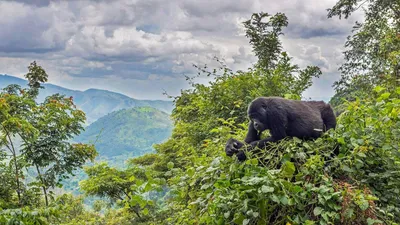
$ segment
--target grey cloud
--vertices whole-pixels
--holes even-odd
[[[335,4],[336,0],[322,1],[317,1],[307,2],[298,0],[293,2],[293,7],[288,8],[284,11],[288,17],[289,21],[289,25],[287,30],[287,34],[295,38],[309,38],[323,36],[343,36],[349,33],[355,21],[355,20],[363,19],[358,12],[355,16],[348,20],[340,20],[337,18],[327,18],[327,13],[326,9],[331,7]]]
[[[212,1],[178,0],[166,1],[162,0],[70,1],[26,1],[20,0],[16,2],[0,2],[0,12],[4,19],[0,20],[0,56],[33,59],[39,58],[59,80],[82,80],[97,78],[108,79],[112,82],[139,80],[144,83],[148,80],[165,82],[180,78],[183,74],[196,72],[191,64],[207,64],[214,67],[212,59],[215,55],[224,59],[233,70],[246,69],[256,60],[243,33],[241,22],[250,17],[251,13],[263,11],[271,13],[284,12],[289,18],[289,27],[285,30],[284,47],[300,66],[318,65],[326,72],[334,72],[342,57],[340,53],[346,35],[351,29],[352,21],[327,19],[325,9],[332,6],[336,0],[323,1],[313,0],[240,0],[233,2],[229,0]],[[7,65],[0,65],[0,73],[7,69]]]
[[[80,32],[74,35],[68,42],[66,48],[66,52],[71,55],[79,55],[84,58],[91,59],[105,60],[116,59],[126,61],[143,61],[149,58],[164,60],[173,58],[180,54],[191,53],[195,53],[199,54],[209,52],[213,52],[213,46],[197,39],[187,32],[172,32],[157,34],[153,34],[138,30],[134,27],[122,27],[114,30],[112,35],[105,36],[105,31],[103,27],[84,27]]]
[[[39,8],[14,2],[0,2],[0,13],[2,16],[2,20],[0,20],[0,39],[2,40],[0,43],[0,52],[11,53],[16,52],[25,53],[42,53],[62,50],[67,40],[76,30],[69,12],[65,12],[58,7],[43,7]]]
[[[14,2],[18,2],[23,3],[29,5],[40,6],[38,7],[48,6],[50,4],[51,0],[14,0]]]
[[[305,59],[311,61],[314,65],[318,66],[323,70],[328,71],[330,66],[328,60],[323,56],[322,55],[320,46],[312,45],[308,45],[310,46],[303,46],[303,51],[301,55],[299,56],[303,59]]]
[[[179,4],[184,11],[189,15],[195,17],[202,17],[200,18],[211,16],[215,17],[216,16],[220,16],[227,13],[246,13],[252,11],[255,1],[241,0],[232,1],[230,0],[218,0],[220,1],[208,0],[199,1],[193,0],[182,0]]]

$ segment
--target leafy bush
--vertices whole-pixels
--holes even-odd
[[[244,137],[244,125],[234,128],[233,122],[225,121],[225,125],[213,131],[215,138],[206,141],[203,152],[214,152],[215,158],[199,157],[194,166],[182,169],[176,168],[168,172],[174,174],[170,180],[173,196],[170,205],[172,211],[176,213],[169,219],[168,224],[292,224],[392,224],[400,222],[398,209],[400,201],[397,197],[400,181],[398,174],[400,167],[399,163],[400,123],[400,87],[391,98],[389,93],[382,93],[382,88],[376,87],[377,97],[367,100],[348,103],[347,110],[339,117],[337,130],[328,132],[322,137],[314,141],[303,141],[296,138],[283,141],[255,154],[249,153],[250,160],[240,164],[225,156],[221,148],[225,142],[220,139],[232,131],[236,132],[236,137]],[[337,156],[332,155],[338,147],[341,153]]]

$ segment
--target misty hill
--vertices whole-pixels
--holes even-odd
[[[68,96],[73,96],[75,104],[86,113],[87,121],[89,124],[95,121],[99,118],[108,114],[108,113],[122,109],[136,107],[149,106],[160,110],[167,113],[171,113],[174,104],[170,101],[154,100],[140,100],[131,98],[125,95],[109,91],[96,89],[89,89],[85,91],[72,90],[51,84],[44,84],[45,89],[41,89],[38,101],[42,101],[47,96],[58,93]],[[17,84],[23,87],[27,86],[27,81],[19,78],[7,75],[0,75],[0,88],[3,88],[11,84]]]
[[[75,141],[87,143],[95,143],[96,150],[98,151],[100,156],[108,158],[118,156],[127,156],[132,157],[142,155],[153,150],[152,145],[156,143],[160,143],[166,140],[171,134],[173,125],[168,114],[159,110],[149,107],[134,107],[136,108],[124,109],[109,114],[99,119],[86,128],[79,136],[75,138]]]

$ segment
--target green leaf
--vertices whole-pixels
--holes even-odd
[[[290,162],[291,161],[286,161],[283,166],[282,171],[282,175],[285,177],[291,178],[295,172],[295,167],[294,163]]]
[[[352,217],[354,213],[354,209],[352,208],[348,208],[347,210],[346,208],[345,214],[345,218],[351,218]]]
[[[362,199],[359,204],[358,204],[361,210],[364,211],[368,209],[369,207],[369,202],[367,200],[363,199]]]
[[[388,99],[391,94],[392,93],[387,92],[382,94],[381,94],[380,98],[384,99]]]
[[[343,137],[341,137],[337,139],[338,143],[341,144],[345,144],[345,141]]]
[[[286,196],[282,196],[280,200],[280,202],[284,205],[288,205],[289,203],[288,197]]]
[[[262,192],[265,193],[270,193],[274,191],[274,188],[269,186],[263,185],[261,189]]]
[[[278,196],[274,194],[273,193],[270,197],[272,201],[277,202],[275,203],[280,203],[280,200]]]
[[[224,213],[224,217],[227,219],[228,219],[230,215],[230,211],[228,211]]]
[[[258,159],[255,158],[253,159],[250,160],[251,165],[258,165]]]
[[[311,149],[310,145],[306,142],[304,142],[303,145],[306,149]]]
[[[149,212],[148,208],[146,208],[141,212],[145,215],[148,215],[149,213]]]
[[[234,222],[237,224],[242,224],[245,218],[243,214],[241,213],[236,213],[235,215]]]
[[[352,173],[355,171],[346,165],[344,165],[342,166],[343,170],[343,171],[347,172]]]
[[[380,224],[384,223],[380,220],[377,220],[370,218],[367,219],[367,224],[370,225],[372,225],[376,223]]]
[[[168,169],[172,169],[174,167],[174,163],[172,162],[168,162],[167,165]]]
[[[192,167],[191,167],[187,170],[187,174],[191,177],[195,174],[195,169]]]
[[[385,88],[381,86],[376,86],[374,89],[374,91],[378,93],[386,89],[387,88]]]
[[[323,211],[323,209],[319,207],[315,207],[317,208],[314,208],[313,212],[315,216],[319,216]]]
[[[322,213],[321,215],[324,220],[328,222],[329,220],[328,213]]]

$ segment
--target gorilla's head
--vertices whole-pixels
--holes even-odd
[[[262,98],[258,98],[253,101],[250,104],[248,108],[248,115],[249,119],[253,122],[254,129],[255,129],[259,132],[261,132],[267,129],[268,129],[267,123],[266,118],[267,120],[267,114],[265,104],[265,100],[261,99]]]

